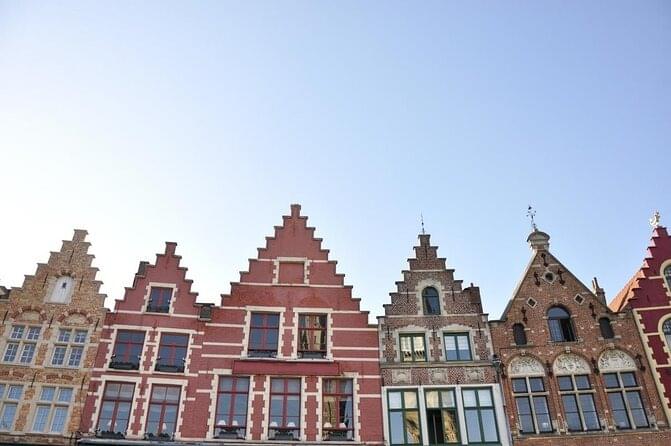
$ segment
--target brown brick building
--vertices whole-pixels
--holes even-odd
[[[671,438],[634,320],[629,312],[615,313],[608,308],[603,291],[594,280],[594,292],[590,290],[563,265],[549,250],[549,235],[536,229],[528,238],[533,254],[526,270],[500,320],[490,322],[495,351],[502,362],[502,382],[506,403],[506,411],[514,443],[522,445],[595,445],[605,441],[632,446],[670,444]]]
[[[381,349],[385,444],[398,445],[459,444],[510,444],[500,387],[492,361],[493,352],[487,319],[487,315],[483,313],[479,289],[472,285],[462,290],[462,281],[454,279],[454,270],[446,268],[446,260],[437,256],[437,247],[431,246],[429,234],[420,234],[414,258],[409,259],[409,270],[403,271],[403,280],[396,283],[397,291],[390,293],[391,303],[384,306],[384,316],[379,317],[379,337]]]
[[[22,288],[12,288],[7,298],[0,299],[0,313],[3,319],[0,346],[0,442],[27,444],[74,444],[80,424],[80,417],[90,374],[96,353],[100,330],[106,310],[103,305],[105,296],[99,293],[101,283],[95,280],[97,268],[91,266],[94,256],[88,253],[89,243],[85,241],[86,231],[76,229],[72,241],[64,241],[59,252],[52,252],[47,264],[39,264],[34,275],[26,276]]]

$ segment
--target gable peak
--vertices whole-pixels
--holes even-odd
[[[527,241],[530,245],[531,249],[534,251],[538,251],[542,250],[546,251],[549,250],[549,243],[550,237],[547,233],[537,230],[535,230],[528,236]]]

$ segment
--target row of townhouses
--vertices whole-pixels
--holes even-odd
[[[152,262],[141,261],[131,285],[110,312],[105,307],[85,231],[80,230],[17,288],[0,287],[2,330],[0,349],[0,442],[18,444],[127,445],[170,443],[176,445],[318,445],[597,445],[605,441],[628,446],[671,444],[671,237],[657,221],[644,263],[610,304],[595,278],[590,289],[550,252],[549,235],[536,229],[528,236],[532,256],[500,319],[491,321],[484,311],[478,286],[464,286],[423,232],[376,325],[372,324],[328,254],[296,204],[283,221],[218,305],[199,302],[173,242]]]

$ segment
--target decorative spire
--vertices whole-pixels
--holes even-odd
[[[539,231],[536,224],[535,221],[536,210],[530,205],[529,204],[526,216],[530,219],[533,232]]]
[[[649,222],[653,229],[654,229],[660,226],[660,222],[661,218],[660,212],[657,209],[653,214],[653,215],[649,220]]]
[[[424,236],[425,233],[425,231],[424,222],[423,215],[424,214],[420,213],[421,227],[421,232]]]

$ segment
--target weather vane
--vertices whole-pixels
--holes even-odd
[[[660,212],[657,209],[653,214],[653,215],[649,220],[650,225],[654,228],[655,228],[659,227],[661,218]]]
[[[527,213],[527,217],[529,217],[531,221],[531,225],[534,232],[538,230],[535,221],[536,210],[530,205],[528,207]]]
[[[424,222],[423,218],[423,214],[421,212],[420,215],[421,225],[421,229],[423,236],[425,233]]]

